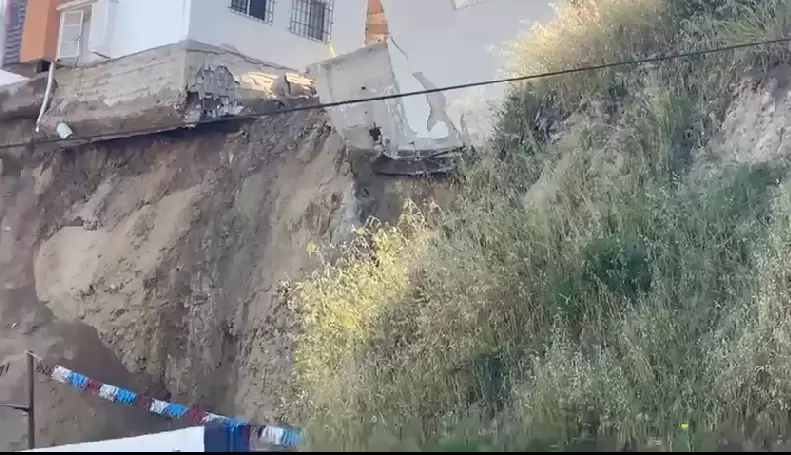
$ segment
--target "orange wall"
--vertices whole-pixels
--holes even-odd
[[[54,61],[56,57],[60,22],[60,17],[56,8],[65,0],[28,0],[24,26],[20,62],[28,62],[40,60]]]
[[[367,11],[366,33],[365,42],[366,45],[382,41],[389,35],[389,29],[384,10],[380,0],[368,0]]]

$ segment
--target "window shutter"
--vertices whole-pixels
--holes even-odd
[[[80,54],[80,39],[82,32],[83,11],[66,11],[61,13],[61,23],[57,59],[66,62],[76,63]]]
[[[4,64],[19,63],[20,59],[24,20],[26,15],[27,2],[20,0],[12,0],[6,3],[4,22],[0,28],[0,33],[4,33],[4,46],[0,51],[4,54],[2,59]]]
[[[116,0],[97,0],[91,7],[91,15],[89,41],[89,51],[106,58],[111,58],[112,33],[115,15],[116,4]]]

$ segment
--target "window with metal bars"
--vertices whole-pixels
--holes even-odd
[[[231,4],[230,9],[234,11],[264,22],[272,24],[273,18],[273,12],[275,0],[231,0]]]
[[[335,0],[292,0],[292,13],[290,29],[292,33],[317,41],[324,42],[329,42],[332,22],[333,4]]]

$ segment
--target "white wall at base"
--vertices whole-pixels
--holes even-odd
[[[76,11],[82,11],[83,24],[80,34],[79,63],[83,64],[108,59],[116,59],[150,49],[180,42],[186,38],[189,26],[190,5],[193,0],[88,0],[86,1],[67,1],[59,8],[62,14],[72,14]],[[67,59],[73,58],[69,52],[68,55],[58,54]],[[65,36],[62,28],[60,39]]]
[[[452,0],[382,0],[393,44],[390,48],[391,60],[401,92],[417,91],[425,89],[412,74],[421,71],[428,80],[438,87],[497,78],[503,62],[498,54],[504,42],[513,40],[534,23],[549,20],[555,12],[550,5],[563,0],[479,0],[463,8],[455,8]],[[458,127],[461,113],[466,111],[465,118],[469,132],[476,140],[490,130],[489,108],[503,98],[505,84],[499,84],[444,93],[448,103],[448,113]],[[403,99],[410,126],[421,138],[440,138],[448,134],[441,123],[429,131],[426,122],[430,109],[425,97],[412,97]]]
[[[29,450],[24,452],[177,452],[204,452],[204,426],[178,430],[127,438],[87,443],[74,444]]]
[[[329,43],[316,41],[290,32],[293,2],[298,0],[272,0],[274,7],[272,22],[268,23],[231,10],[231,0],[109,0],[113,5],[108,30],[110,34],[107,46],[107,58],[116,59],[150,49],[180,42],[188,39],[232,50],[257,60],[273,63],[302,72],[309,64],[331,58],[333,52],[338,55],[354,51],[364,45],[367,0],[334,0],[333,7]],[[86,21],[90,13],[92,1],[66,2],[84,10]],[[81,63],[105,59],[94,55],[81,55]]]
[[[396,94],[400,92],[398,88],[390,61],[387,42],[380,42],[334,58],[314,64],[309,67],[309,76],[315,79],[316,89],[323,103]],[[379,126],[382,136],[396,145],[409,143],[413,138],[406,129],[403,107],[400,98],[389,101],[377,101],[328,108],[331,123],[350,147],[357,149],[370,149],[375,146],[369,131],[373,125]]]
[[[0,86],[11,84],[22,81],[26,80],[28,79],[24,77],[10,72],[0,70]]]
[[[231,0],[191,0],[190,22],[188,38],[200,42],[230,49],[259,60],[287,67],[302,72],[309,64],[331,58],[330,46],[326,43],[318,42],[293,33],[289,30],[293,0],[275,0],[272,23],[266,23],[230,10]],[[334,0],[330,40],[333,49],[338,56],[353,51],[364,46],[367,0]]]

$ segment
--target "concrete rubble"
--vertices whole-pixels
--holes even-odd
[[[333,125],[352,148],[364,150],[379,150],[391,158],[406,157],[413,158],[417,151],[437,152],[458,149],[469,143],[468,139],[447,115],[447,102],[441,91],[423,95],[428,103],[430,111],[426,121],[429,131],[438,123],[443,123],[449,132],[444,138],[420,138],[410,127],[405,110],[403,99],[397,98],[333,107],[328,109]],[[390,54],[390,46],[386,40],[361,48],[354,52],[311,65],[309,74],[315,81],[317,91],[322,104],[346,100],[356,100],[401,94],[402,92],[394,72]],[[436,89],[435,85],[420,72],[412,74],[426,90]]]

